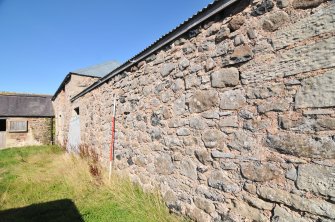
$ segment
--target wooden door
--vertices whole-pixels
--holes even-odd
[[[6,146],[6,132],[4,131],[0,131],[0,149],[3,148],[7,147]]]

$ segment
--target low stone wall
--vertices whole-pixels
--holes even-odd
[[[96,149],[104,160],[108,159],[111,134],[111,116],[114,93],[117,97],[116,150],[116,168],[129,175],[146,189],[159,188],[170,209],[187,215],[197,221],[335,221],[335,215],[335,13],[334,3],[320,0],[279,0],[275,1],[256,1],[239,12],[235,10],[237,6],[227,10],[157,53],[133,66],[130,70],[75,101],[72,107],[80,106],[80,114],[82,142]]]

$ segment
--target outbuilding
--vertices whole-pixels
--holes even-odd
[[[54,113],[51,101],[51,96],[47,95],[19,94],[15,93],[0,93],[0,149],[11,147],[17,147],[34,145],[53,144],[53,129]]]
[[[67,74],[52,98],[53,105],[56,118],[55,119],[55,126],[56,130],[55,135],[55,142],[56,144],[64,147],[76,149],[80,144],[81,139],[80,136],[80,122],[79,115],[80,111],[78,105],[72,109],[72,104],[70,101],[72,98],[93,84],[112,71],[120,65],[117,61],[112,60],[104,63],[99,64],[84,68],[78,69]]]

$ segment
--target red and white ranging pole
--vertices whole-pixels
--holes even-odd
[[[112,131],[110,147],[110,158],[109,175],[109,180],[111,179],[112,167],[112,163],[114,159],[114,151],[115,135],[115,120],[116,104],[116,99],[114,94],[114,103],[112,117],[112,127],[111,125]]]

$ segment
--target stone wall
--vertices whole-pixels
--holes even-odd
[[[64,88],[59,93],[53,102],[53,105],[56,117],[55,120],[56,127],[55,140],[56,144],[63,146],[67,143],[67,133],[69,129],[69,122],[74,111],[74,109],[70,101],[73,97],[89,86],[93,83],[98,79],[97,77],[81,76],[82,75],[71,74],[69,82],[65,84]]]
[[[6,144],[6,147],[15,147],[28,146],[37,145],[52,144],[52,123],[53,119],[51,118],[8,118],[7,121]],[[10,121],[27,121],[28,123],[28,128],[27,132],[10,132],[9,129],[9,125]]]
[[[126,72],[75,101],[70,109],[79,106],[80,110],[82,142],[97,150],[103,161],[108,159],[111,134],[111,116],[114,93],[117,97],[116,150],[115,167],[148,190],[159,188],[171,211],[180,212],[197,221],[320,221],[329,222],[335,220],[335,24],[335,3],[318,0],[257,1],[236,13],[236,7],[227,10],[143,61],[139,62]]]

